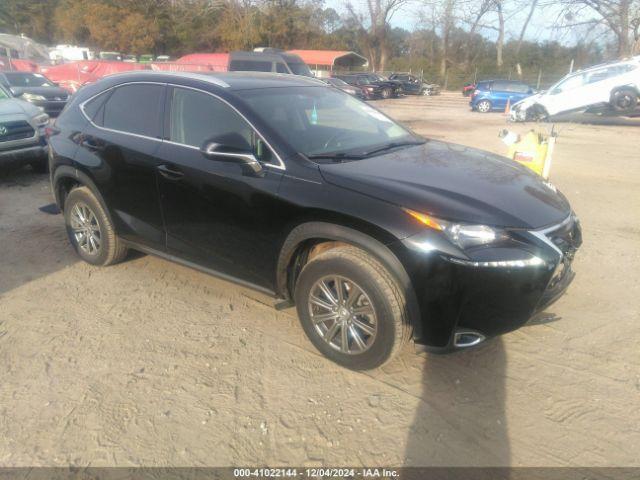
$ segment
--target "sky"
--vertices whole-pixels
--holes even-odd
[[[548,2],[539,2],[545,4],[542,8],[538,8],[529,25],[525,38],[533,41],[556,40],[568,44],[574,44],[578,39],[578,33],[553,27],[562,12],[561,8],[556,3]],[[419,1],[403,8],[394,14],[391,21],[392,27],[400,27],[410,30],[416,29],[418,22]],[[507,11],[505,16],[507,20],[506,27],[506,39],[517,38],[528,13],[527,7],[518,10]],[[325,6],[334,8],[340,14],[346,13],[345,0],[325,0]],[[490,29],[484,29],[481,33],[488,38],[495,39],[497,32]],[[364,11],[366,0],[352,0],[353,5]],[[487,21],[495,20],[495,16],[487,16]]]

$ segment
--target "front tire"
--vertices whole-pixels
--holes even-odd
[[[303,329],[316,348],[332,361],[353,370],[367,370],[382,366],[393,358],[410,337],[411,330],[407,320],[406,301],[395,279],[383,265],[367,253],[355,247],[346,246],[332,249],[317,256],[304,267],[296,284],[295,295],[296,306]]]
[[[392,92],[391,88],[387,87],[386,87],[382,89],[381,95],[383,99],[387,99],[391,97],[392,93]]]
[[[478,102],[476,106],[476,110],[481,113],[487,113],[491,111],[492,109],[492,105],[490,101],[486,100],[481,100],[483,101]]]
[[[629,88],[623,88],[614,92],[611,97],[611,105],[614,111],[618,113],[632,113],[636,109],[638,102],[638,96],[637,92],[633,89]]]
[[[105,266],[117,263],[124,259],[127,253],[127,249],[118,237],[103,207],[90,189],[84,186],[72,189],[64,202],[64,214],[66,230],[70,241],[79,256],[86,262],[94,265]]]

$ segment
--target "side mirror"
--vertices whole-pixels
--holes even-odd
[[[209,158],[223,158],[243,164],[255,175],[262,175],[264,169],[253,153],[249,152],[239,151],[227,146],[213,142],[205,144],[202,150],[203,155]]]

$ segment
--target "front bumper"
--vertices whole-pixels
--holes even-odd
[[[47,155],[47,147],[44,137],[37,137],[37,138],[28,142],[10,146],[6,145],[4,146],[0,142],[0,166],[9,166],[29,164],[35,160],[44,159]]]
[[[534,255],[544,260],[544,265],[519,267],[499,266],[487,267],[456,263],[455,253],[441,235],[431,231],[403,240],[402,247],[393,250],[407,270],[416,295],[420,317],[414,324],[414,341],[432,351],[443,352],[455,350],[454,340],[456,332],[465,331],[477,332],[487,338],[499,335],[519,328],[537,313],[550,305],[562,296],[575,276],[571,268],[572,259],[581,243],[581,233],[579,223],[572,214],[566,221],[549,229],[530,232],[521,231],[521,248],[485,248],[480,254],[486,258],[499,259],[516,259]]]

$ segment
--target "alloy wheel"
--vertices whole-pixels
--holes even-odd
[[[319,336],[331,347],[345,354],[361,354],[370,348],[374,343],[378,328],[376,313],[369,297],[361,287],[351,280],[342,276],[327,276],[318,280],[311,289],[308,301],[309,314],[314,327]]]
[[[478,103],[477,108],[481,113],[487,113],[490,109],[491,107],[489,102],[487,101],[480,101],[482,102]]]
[[[78,202],[73,206],[70,217],[70,225],[73,232],[74,238],[81,250],[90,255],[95,255],[100,251],[102,240],[100,226],[94,213],[89,206],[82,202]]]

